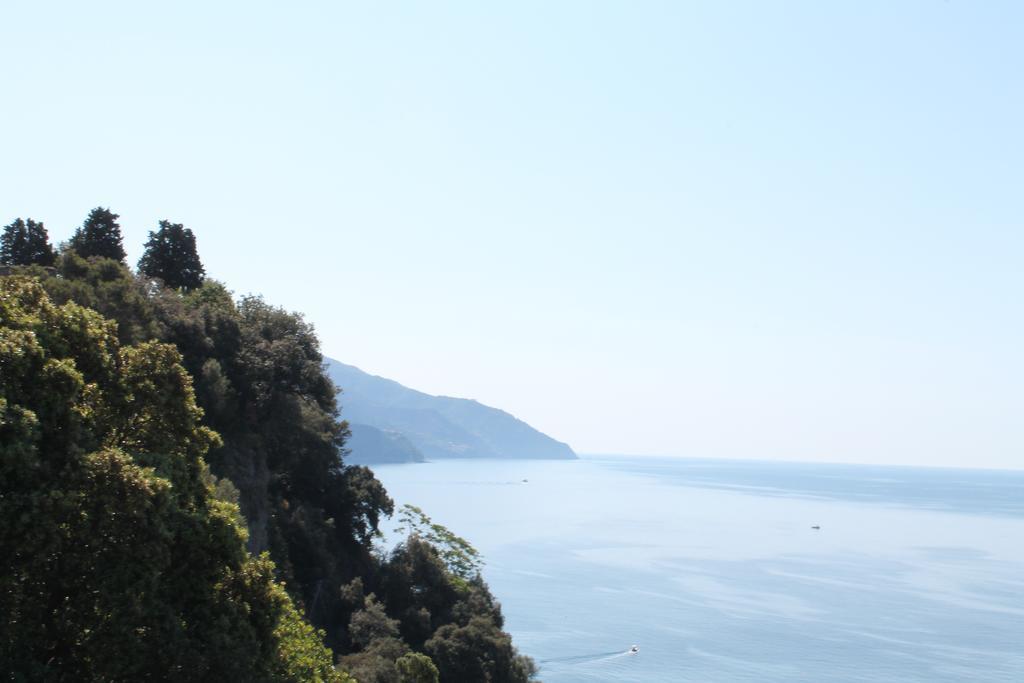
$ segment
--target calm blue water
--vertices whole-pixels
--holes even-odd
[[[411,502],[479,547],[486,559],[485,577],[503,605],[508,627],[520,649],[538,660],[545,683],[697,681],[1024,681],[1024,472],[977,471],[650,458],[608,457],[569,462],[446,461],[419,465],[378,466],[375,470],[399,505]],[[638,655],[623,654],[634,643],[641,647]]]

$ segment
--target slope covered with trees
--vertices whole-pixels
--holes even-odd
[[[7,671],[29,680],[139,680],[148,678],[278,680],[343,680],[332,668],[330,653],[302,620],[282,586],[274,581],[268,558],[247,556],[236,505],[216,496],[217,484],[201,457],[220,441],[215,433],[201,424],[190,381],[175,347],[153,341],[122,347],[117,341],[114,323],[72,302],[56,307],[36,280],[8,277],[0,279],[0,545],[0,612],[4,636],[0,643],[0,660]]]
[[[212,673],[240,656],[286,681],[323,678],[324,644],[359,681],[429,681],[435,668],[440,681],[526,681],[533,675],[532,663],[514,651],[497,605],[478,573],[466,574],[451,564],[441,535],[430,541],[414,528],[392,553],[374,550],[380,520],[394,511],[390,498],[370,470],[343,462],[348,433],[312,327],[303,318],[253,297],[234,298],[220,282],[190,277],[204,272],[193,242],[177,225],[161,221],[162,236],[153,232],[141,264],[160,263],[159,270],[135,275],[125,265],[115,213],[97,208],[56,260],[54,270],[28,265],[3,281],[12,301],[0,320],[5,340],[2,394],[5,464],[13,469],[0,480],[0,500],[31,510],[28,518],[16,511],[0,516],[0,553],[25,565],[4,566],[0,588],[10,615],[0,640],[5,653],[25,652],[24,668],[51,661],[69,667],[81,662],[53,643],[71,640],[96,656],[92,641],[57,638],[26,624],[24,615],[37,608],[53,616],[71,581],[96,581],[111,603],[86,604],[55,620],[129,650],[135,631],[182,645],[151,658],[141,643],[123,661],[173,667],[199,656]],[[86,341],[40,338],[41,350],[29,352],[27,332],[36,318],[97,330]],[[52,548],[71,542],[110,549],[90,566],[96,577],[54,559]],[[93,420],[81,439],[55,449],[41,437],[57,409],[71,421],[54,428],[61,439],[80,432],[80,420]],[[65,511],[53,500],[91,506],[78,526],[64,524]],[[112,257],[77,254],[75,244],[104,244]],[[59,535],[57,540],[34,540],[21,519]],[[18,376],[7,371],[29,353],[42,359]],[[54,385],[30,386],[29,376],[52,367]],[[104,670],[85,668],[87,680],[119,677]],[[180,241],[184,235],[187,249],[163,249],[168,239]],[[102,465],[128,481],[92,473]],[[83,615],[102,615],[104,627],[97,629]],[[274,680],[239,672],[235,679]],[[108,516],[115,527],[109,534],[102,525]]]

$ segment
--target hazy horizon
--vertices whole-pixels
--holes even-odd
[[[206,271],[239,294],[258,293],[275,305],[303,312],[319,333],[324,354],[420,391],[469,398],[503,409],[581,452],[1024,469],[1022,263],[1024,255],[1024,91],[1020,86],[1024,7],[1014,3],[920,2],[903,3],[520,3],[502,8],[463,3],[404,6],[228,4],[38,3],[3,7],[0,17],[12,29],[1,47],[6,120],[0,139],[0,225],[22,216],[44,221],[54,241],[66,240],[95,205],[119,212],[132,267],[149,232],[165,217],[195,230]]]
[[[1011,465],[1006,467],[988,467],[975,465],[968,463],[947,465],[909,464],[890,462],[824,460],[805,460],[778,458],[768,458],[753,456],[718,457],[688,456],[669,453],[627,453],[605,452],[584,452],[576,451],[577,456],[582,459],[602,460],[616,458],[661,459],[685,462],[690,461],[706,462],[710,464],[717,463],[771,464],[800,466],[807,465],[846,466],[852,467],[883,468],[887,467],[918,470],[967,470],[1001,472],[1023,472],[1024,467]]]

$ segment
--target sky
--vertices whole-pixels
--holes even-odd
[[[429,393],[468,397],[506,410],[582,452],[1024,468],[1024,225],[1024,5],[1014,2],[915,1],[893,2],[257,2],[7,2],[0,6],[0,223],[27,216],[44,221],[55,241],[66,240],[95,205],[119,212],[131,264],[161,218],[193,228],[207,272],[239,294],[260,293],[271,303],[302,312],[318,331],[324,354]]]

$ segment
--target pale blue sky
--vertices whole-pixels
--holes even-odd
[[[307,313],[330,356],[426,391],[474,398],[505,409],[582,451],[1024,468],[1024,267],[1024,4],[1006,2],[763,2],[253,3],[5,3],[1,9],[0,222],[23,216],[44,220],[53,237],[65,240],[93,205],[120,212],[131,262],[161,217],[195,229],[207,271],[240,293],[261,292],[272,302]]]

